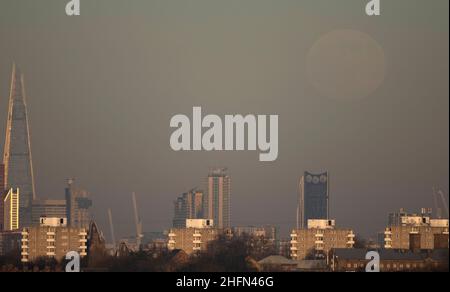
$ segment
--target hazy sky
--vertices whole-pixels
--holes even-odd
[[[117,235],[123,236],[134,232],[131,198],[131,191],[137,192],[145,231],[161,230],[170,227],[173,211],[172,201],[181,193],[195,186],[202,186],[210,166],[227,166],[232,177],[232,225],[277,224],[284,233],[295,226],[296,184],[303,170],[329,170],[331,175],[331,214],[340,226],[353,228],[362,235],[371,235],[384,228],[388,213],[403,207],[414,212],[423,206],[433,207],[431,188],[437,185],[448,195],[449,159],[449,29],[449,0],[410,0],[382,1],[382,17],[367,17],[364,12],[365,0],[319,0],[110,0],[82,1],[82,17],[67,17],[64,12],[65,0],[0,0],[0,129],[4,133],[12,60],[16,61],[25,73],[37,194],[39,198],[63,198],[65,179],[74,176],[78,184],[90,191],[94,200],[94,215],[109,240],[106,208],[112,207]],[[169,118],[178,113],[191,114],[193,106],[202,106],[205,113],[220,114],[279,114],[279,159],[272,163],[259,162],[257,152],[173,152],[169,145]]]

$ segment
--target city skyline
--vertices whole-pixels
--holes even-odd
[[[448,47],[447,1],[437,1],[434,6],[417,0],[407,14],[400,9],[406,1],[387,3],[383,21],[368,21],[360,12],[359,1],[346,1],[345,5],[327,4],[334,15],[324,12],[322,1],[306,1],[301,4],[284,1],[274,10],[268,1],[246,3],[236,12],[236,3],[206,4],[203,10],[196,10],[186,3],[182,13],[169,3],[137,4],[126,8],[119,1],[107,2],[111,10],[100,12],[87,3],[83,21],[59,18],[59,7],[49,5],[30,14],[24,1],[10,1],[0,12],[0,53],[0,130],[4,131],[11,64],[15,59],[25,73],[30,120],[37,198],[63,199],[66,178],[73,177],[91,193],[94,200],[94,218],[107,234],[107,208],[113,209],[118,238],[133,234],[133,209],[127,194],[134,191],[138,194],[144,229],[148,231],[171,227],[173,200],[179,193],[189,189],[214,165],[227,165],[233,180],[232,225],[278,225],[285,236],[296,224],[297,183],[304,171],[320,172],[326,170],[332,174],[330,217],[367,237],[383,229],[386,223],[386,215],[402,207],[412,210],[433,206],[432,186],[439,188],[448,194]],[[280,156],[276,162],[267,164],[256,161],[255,153],[174,153],[169,146],[169,118],[178,112],[188,112],[194,105],[202,105],[206,111],[221,114],[237,112],[259,113],[276,112],[280,117]],[[369,53],[386,64],[379,72],[384,81],[362,99],[356,96],[368,88],[350,94],[357,99],[347,101],[327,96],[329,89],[304,68],[323,68],[318,62],[328,51],[321,45],[343,34],[345,40],[364,42],[368,36],[377,43]],[[328,34],[343,27],[366,34],[343,32]],[[27,14],[23,19],[12,18],[18,12]],[[411,16],[418,21],[404,25]],[[16,28],[13,34],[6,28],[12,25]],[[39,52],[36,58],[29,50]],[[62,24],[55,28],[51,21]],[[102,50],[105,44],[113,49]]]

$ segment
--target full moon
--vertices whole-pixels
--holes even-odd
[[[346,101],[357,100],[367,97],[376,91],[384,81],[386,64],[384,51],[377,41],[365,33],[355,30],[336,30],[326,34],[317,40],[311,48],[307,56],[306,65],[308,80],[318,92],[322,96],[329,98]]]

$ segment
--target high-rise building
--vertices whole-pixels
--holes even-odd
[[[174,203],[174,212],[173,227],[178,228],[184,228],[186,223],[186,219],[201,219],[203,215],[203,191],[196,191],[195,189],[181,195]]]
[[[3,229],[6,231],[11,231],[18,230],[20,225],[20,201],[19,188],[15,191],[11,188],[6,194],[2,200],[3,202]]]
[[[4,164],[0,164],[0,232],[4,230],[4,208],[3,201],[5,194],[6,196],[5,189],[5,179],[4,175],[5,173]]]
[[[90,222],[90,217],[89,210],[92,206],[92,202],[88,196],[88,192],[84,190],[74,188],[72,179],[68,179],[68,184],[65,190],[66,204],[66,210],[69,227],[82,228],[89,228]]]
[[[32,207],[32,225],[35,226],[39,225],[40,219],[41,217],[58,218],[67,218],[66,201],[64,200],[34,200]]]
[[[5,184],[7,189],[14,188],[20,189],[20,226],[22,227],[31,225],[32,202],[35,198],[35,192],[29,129],[24,82],[24,78],[17,67],[13,64],[9,102],[3,162],[5,166]]]
[[[207,193],[204,199],[204,218],[211,219],[215,222],[215,225],[219,228],[229,228],[231,225],[231,178],[227,174],[225,169],[214,169],[209,173],[207,180]]]
[[[305,226],[310,219],[329,219],[329,173],[327,172],[317,174],[313,174],[309,172],[305,172],[303,176],[300,178],[299,187],[299,196],[297,212],[297,228],[305,228]]]

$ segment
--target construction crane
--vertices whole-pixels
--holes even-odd
[[[442,203],[447,215],[447,218],[449,218],[449,209],[448,204],[445,198],[445,196],[442,190],[438,190],[437,192],[440,196]]]
[[[114,229],[113,222],[112,213],[111,209],[108,209],[108,215],[110,228],[112,243],[115,250],[116,247],[116,241]]]
[[[433,195],[434,203],[436,210],[436,215],[438,219],[441,219],[442,217],[442,208],[439,207],[438,198],[438,194],[443,206],[443,207],[445,210],[448,219],[449,215],[449,210],[447,201],[444,194],[442,190],[437,190],[437,192],[435,187],[433,187]]]
[[[134,215],[136,230],[136,244],[138,249],[140,249],[141,244],[143,236],[142,231],[142,222],[139,216],[137,205],[136,195],[133,191],[132,196],[132,198],[134,210]]]
[[[441,219],[442,217],[442,209],[439,207],[438,200],[435,187],[432,188],[433,194],[433,198],[435,210],[435,214],[437,219]]]

